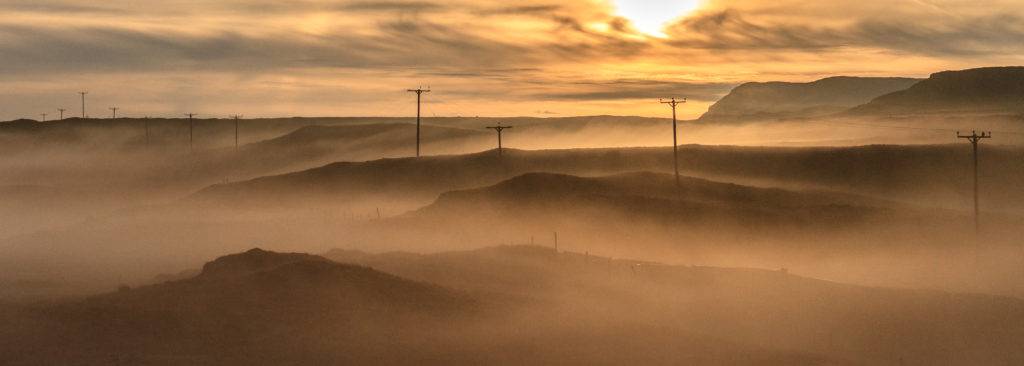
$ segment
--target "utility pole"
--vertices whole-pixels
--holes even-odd
[[[81,99],[82,103],[81,102],[82,110],[82,117],[83,119],[86,118],[85,107],[85,95],[89,93],[86,91],[80,91],[82,92],[77,92],[81,95]]]
[[[506,129],[512,128],[514,126],[501,126],[500,121],[497,126],[490,126],[485,128],[490,129],[492,129],[498,132],[498,152],[499,158],[502,154],[502,138],[501,140],[502,132],[505,128]]]
[[[971,135],[961,135],[959,131],[957,131],[957,137],[967,139],[972,143],[973,149],[974,200],[974,217],[976,236],[979,234],[979,204],[978,200],[979,196],[978,179],[978,143],[980,139],[991,138],[991,132],[983,132],[980,136],[973,130]]]
[[[63,120],[63,116],[65,109],[63,108],[58,108],[58,110],[60,113],[60,120]]]
[[[149,118],[148,116],[145,116],[144,119],[145,138],[145,142],[146,146],[148,146],[150,141],[149,134],[148,122]]]
[[[236,115],[232,116],[234,118],[235,126],[235,149],[237,152],[238,146],[238,121],[241,116],[242,115]]]
[[[47,113],[41,113],[42,118],[42,122],[45,122],[46,120]]]
[[[409,89],[408,92],[415,92],[417,95],[417,119],[416,142],[416,157],[419,157],[420,153],[420,107],[421,97],[422,93],[431,91],[429,86],[425,91],[421,87],[415,90]]]
[[[112,119],[116,119],[116,111],[120,108],[116,107],[111,107],[108,109],[112,110]]]
[[[193,151],[193,118],[195,114],[196,113],[188,113],[184,115],[187,115],[189,118],[189,141],[190,153],[194,152]]]
[[[678,163],[677,138],[676,115],[676,105],[686,103],[686,98],[684,98],[680,101],[677,101],[674,97],[669,101],[665,101],[659,98],[659,102],[663,104],[669,104],[672,109],[673,119],[672,123],[673,131],[673,151],[674,159],[675,177],[676,187],[680,186],[679,170]]]

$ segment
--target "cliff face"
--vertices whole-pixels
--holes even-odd
[[[706,121],[738,121],[811,117],[841,112],[848,109],[868,102],[878,96],[907,88],[917,83],[920,79],[900,78],[880,78],[832,77],[808,83],[769,82],[763,83],[747,83],[739,86],[712,106],[699,120]]]
[[[1024,67],[995,67],[939,72],[905,90],[893,92],[876,98],[868,103],[852,109],[849,113],[860,115],[887,114],[904,114],[966,112],[997,113],[1018,113],[1024,110]]]

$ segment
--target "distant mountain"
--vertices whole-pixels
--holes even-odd
[[[865,104],[851,109],[847,114],[862,115],[957,113],[1024,113],[1024,67],[993,67],[939,72],[905,90],[893,92],[876,98]]]
[[[831,77],[807,83],[773,82],[753,82],[740,85],[709,108],[708,112],[700,117],[699,121],[718,121],[725,122],[770,119],[799,118],[819,116],[840,112],[852,107],[865,103],[878,96],[907,88],[916,83],[921,79],[898,78]]]

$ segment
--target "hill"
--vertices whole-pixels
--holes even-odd
[[[550,222],[569,217],[599,223],[627,220],[633,224],[645,221],[673,226],[697,223],[715,225],[743,223],[742,229],[797,226],[807,230],[823,225],[851,226],[883,211],[888,203],[861,197],[815,192],[796,192],[779,189],[758,188],[683,176],[677,188],[672,175],[645,172],[590,178],[548,173],[528,173],[488,187],[444,193],[432,204],[416,212],[414,216],[442,222],[453,222],[486,218],[495,218],[504,221],[520,218]]]
[[[847,114],[856,115],[891,115],[957,113],[1005,113],[1018,114],[1024,110],[1024,67],[992,67],[934,73],[927,79],[920,82],[905,90],[894,92],[880,96],[863,105],[851,109]]]
[[[674,364],[679,358],[712,365],[830,365],[842,363],[810,353],[753,346],[699,335],[673,327],[655,326],[643,321],[611,321],[607,324],[591,323],[597,318],[553,320],[563,312],[554,313],[535,302],[517,300],[499,293],[472,293],[404,279],[363,267],[333,262],[314,256],[252,250],[210,262],[200,275],[193,278],[93,297],[18,308],[0,306],[0,318],[6,326],[0,329],[0,354],[7,365],[52,364],[273,365],[287,364],[434,365],[467,364],[510,365],[533,364],[579,364],[612,365],[638,359],[647,364]],[[593,352],[599,347],[612,353]]]
[[[807,83],[773,82],[753,82],[740,85],[709,108],[708,112],[700,117],[698,121],[732,122],[738,121],[816,117],[840,112],[867,102],[878,96],[905,89],[917,83],[920,79],[898,78],[831,77]]]
[[[8,365],[42,364],[105,364],[112,363],[149,364],[279,364],[283,362],[321,362],[326,358],[342,363],[389,364],[401,359],[402,352],[388,354],[391,345],[413,340],[423,330],[444,325],[449,327],[475,317],[482,309],[480,303],[470,295],[432,285],[402,279],[367,268],[337,263],[312,255],[267,252],[256,249],[225,257],[207,264],[200,275],[190,279],[119,291],[82,300],[66,301],[31,307],[15,318],[21,326],[0,331],[0,353]]]
[[[544,172],[585,176],[604,175],[635,171],[668,172],[672,167],[672,152],[665,148],[622,148],[525,151],[508,149],[500,159],[494,150],[474,154],[374,160],[365,162],[341,162],[303,171],[208,187],[191,196],[190,200],[233,206],[258,205],[280,205],[295,206],[318,202],[335,202],[376,195],[387,195],[392,198],[413,197],[417,204],[426,204],[443,192],[491,185],[529,172]],[[931,203],[936,202],[937,197],[967,199],[971,189],[970,175],[950,173],[967,168],[971,161],[969,146],[953,145],[888,146],[882,145],[847,147],[787,148],[685,145],[679,148],[680,167],[687,175],[743,184],[755,183],[762,186],[813,188]],[[1024,179],[1024,149],[983,146],[981,152],[985,157],[987,166],[1000,168],[983,168],[979,172],[989,188],[985,194],[1000,199],[987,199],[988,204],[1017,209],[1024,207],[1024,191],[1017,189],[1019,179]]]
[[[89,297],[20,306],[0,305],[0,355],[8,365],[53,364],[270,365],[288,364],[433,365],[468,364],[508,365],[537,364],[618,365],[631,362],[668,366],[684,360],[703,365],[850,365],[899,363],[939,365],[1000,364],[1024,360],[1018,344],[1024,340],[1024,300],[1001,297],[905,289],[862,287],[808,278],[777,270],[670,265],[527,246],[505,246],[458,252],[373,254],[333,249],[323,257],[297,253],[275,253],[257,249],[216,259],[193,278]]]
[[[898,364],[901,359],[907,364],[963,365],[1014,362],[1024,360],[1013,339],[1024,339],[1019,325],[1024,325],[1024,301],[1009,298],[918,290],[855,286],[803,277],[778,270],[669,265],[533,246],[503,246],[464,251],[421,254],[397,252],[376,254],[336,249],[324,255],[334,260],[361,264],[406,277],[466,290],[510,292],[538,298],[557,323],[592,316],[611,323],[624,318],[633,323],[656,323],[668,328],[677,327],[723,340],[767,348],[780,348],[828,357],[835,364]],[[656,349],[642,347],[656,353]]]

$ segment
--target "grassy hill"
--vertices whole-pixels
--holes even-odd
[[[879,96],[868,103],[849,110],[848,114],[857,115],[885,115],[975,113],[1001,113],[1020,114],[1024,109],[1022,102],[1024,98],[1024,67],[993,67],[939,72],[907,89]]]
[[[837,113],[868,102],[878,96],[905,89],[917,83],[920,79],[900,78],[879,78],[831,77],[808,83],[775,82],[753,83],[746,83],[739,86],[709,108],[708,112],[700,117],[698,121],[717,122],[738,122],[756,120],[803,118],[822,116]]]
[[[75,363],[85,365],[119,363],[177,365],[208,365],[350,364],[373,365],[424,364],[430,365],[467,364],[510,365],[529,364],[620,364],[628,360],[640,360],[647,364],[675,364],[680,358],[711,365],[831,365],[844,364],[824,356],[798,351],[759,347],[697,334],[687,330],[628,320],[593,323],[597,318],[564,319],[557,323],[549,321],[562,312],[552,313],[539,303],[495,292],[465,291],[405,279],[360,266],[341,264],[310,255],[273,253],[256,249],[212,261],[194,278],[133,289],[77,300],[67,300],[21,307],[0,307],[0,315],[7,325],[0,330],[0,354],[9,365]]]
[[[0,305],[0,354],[9,365],[50,364],[276,365],[281,364],[478,364],[499,365],[544,364],[615,365],[630,362],[658,365],[678,364],[682,360],[704,365],[854,365],[895,363],[941,365],[1002,364],[1024,361],[1019,345],[1024,338],[1024,301],[1001,297],[918,290],[854,286],[802,277],[781,270],[680,266],[526,246],[505,246],[458,252],[373,254],[348,250],[332,250],[323,256],[251,250],[210,261],[196,277],[84,298],[14,306]]]
[[[474,154],[335,163],[304,171],[209,187],[195,194],[192,199],[219,202],[231,205],[254,203],[344,199],[353,195],[391,194],[429,200],[446,191],[491,185],[524,173],[543,172],[590,176],[645,170],[657,172],[672,171],[672,151],[664,148],[623,148],[526,151],[508,149],[500,159],[494,150]],[[971,162],[970,147],[962,145],[900,146],[881,145],[849,147],[788,148],[686,145],[679,148],[680,166],[686,175],[711,178],[720,181],[767,186],[823,189],[884,197],[896,200],[935,203],[951,198],[963,202],[970,198],[972,184],[968,172]],[[1024,192],[1017,183],[1024,178],[1024,149],[984,146],[980,149],[985,162],[979,173],[987,188],[981,197],[989,208],[1016,209],[1024,208]]]

